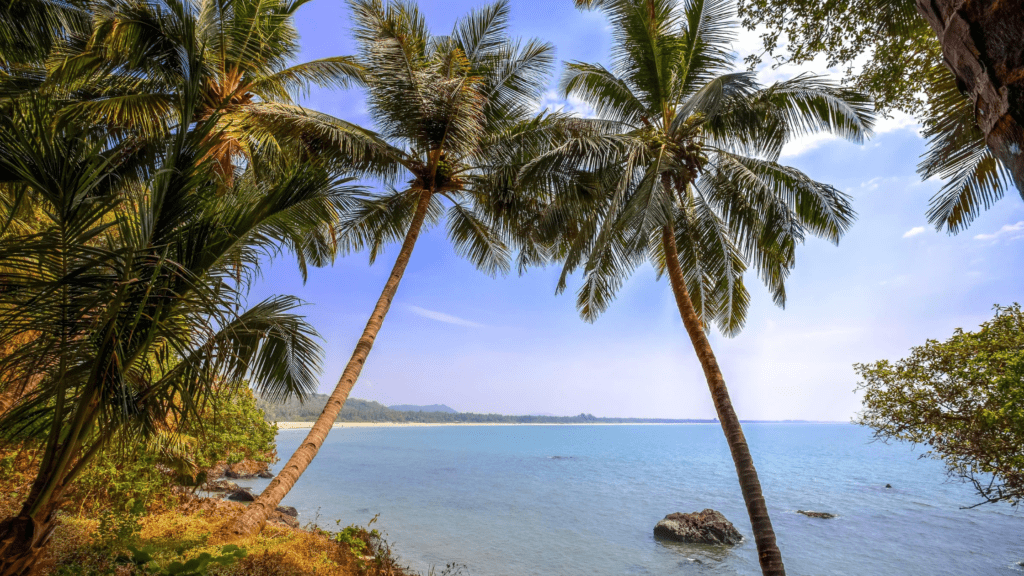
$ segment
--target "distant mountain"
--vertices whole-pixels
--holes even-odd
[[[435,404],[426,406],[414,405],[395,405],[389,406],[389,409],[397,411],[408,412],[437,412],[454,414],[459,412],[448,406],[443,404]]]
[[[388,407],[376,402],[349,397],[335,422],[402,422],[425,423],[533,423],[542,424],[595,423],[710,423],[714,420],[685,419],[597,418],[590,414],[567,417],[561,416],[515,416],[491,414],[460,413],[445,405]],[[271,422],[314,422],[320,414],[329,397],[323,394],[312,394],[303,404],[294,399],[281,403],[272,403],[260,398],[256,399],[258,407],[264,411],[266,419]]]

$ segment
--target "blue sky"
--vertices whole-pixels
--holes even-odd
[[[992,314],[992,305],[1020,301],[1024,275],[1024,202],[1013,192],[957,237],[936,232],[924,219],[928,201],[942,183],[920,181],[914,170],[925,145],[911,119],[897,117],[881,122],[878,136],[862,146],[827,138],[806,138],[786,148],[784,161],[853,195],[859,220],[838,247],[814,238],[798,250],[798,265],[787,285],[789,298],[786,310],[776,309],[766,291],[750,276],[752,304],[746,329],[737,338],[711,337],[739,416],[744,419],[849,420],[860,408],[853,363],[899,358],[928,338],[945,339],[956,327],[973,328]],[[461,411],[571,415],[586,412],[600,416],[711,418],[714,412],[703,377],[665,281],[658,282],[649,267],[640,270],[625,286],[611,309],[592,326],[578,319],[571,292],[555,297],[558,268],[536,269],[521,277],[489,278],[455,255],[438,227],[421,237],[389,315],[353,395],[386,403],[447,404]],[[350,255],[330,268],[312,271],[305,285],[288,257],[272,263],[251,293],[252,302],[271,294],[296,294],[311,304],[303,310],[323,337],[327,354],[320,391],[333,389],[385,281],[397,249],[393,247],[371,268],[365,254]],[[558,59],[608,62],[611,38],[602,15],[575,11],[570,0],[543,2],[513,1],[513,35],[546,39],[558,47]],[[297,19],[305,59],[353,53],[348,17],[342,1],[317,0],[300,9]],[[314,92],[305,101],[312,108],[370,126],[360,92]],[[447,33],[456,19],[480,2],[461,0],[420,1],[434,32]],[[780,79],[804,70],[827,72],[822,66],[760,71],[764,82]],[[755,33],[740,33],[734,48],[741,56],[759,49]],[[543,104],[587,114],[585,106],[557,99],[553,85]]]

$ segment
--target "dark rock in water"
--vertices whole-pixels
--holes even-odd
[[[886,484],[885,488],[890,489],[892,488],[892,485],[890,484]]]
[[[719,512],[709,509],[703,511],[687,514],[679,513],[669,514],[655,526],[653,534],[657,537],[687,543],[710,544],[736,544],[742,541],[742,536],[730,522]]]
[[[835,514],[821,512],[798,510],[797,509],[797,513],[802,514],[806,516],[814,518],[829,519],[835,518],[838,516]]]
[[[278,506],[276,510],[279,513],[287,515],[297,519],[298,516],[298,512],[296,508],[288,506]]]
[[[274,475],[267,470],[262,470],[257,473],[257,477],[265,479],[270,479],[274,478]]]
[[[252,502],[256,500],[257,496],[248,488],[238,488],[238,489],[230,493],[226,497],[226,499],[241,502]]]

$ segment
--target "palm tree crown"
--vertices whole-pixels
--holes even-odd
[[[343,237],[349,249],[369,248],[372,261],[386,243],[402,240],[423,191],[431,195],[427,223],[437,222],[445,210],[449,237],[459,252],[490,274],[509,270],[512,244],[520,246],[520,268],[540,258],[515,208],[528,201],[518,171],[530,153],[548,141],[557,124],[557,117],[536,116],[536,105],[553,62],[553,46],[536,40],[521,42],[507,37],[509,5],[503,0],[477,10],[460,20],[448,36],[432,36],[415,4],[372,0],[350,2],[370,113],[380,134],[377,173],[382,174],[388,191],[368,200],[347,225]]]
[[[804,75],[766,87],[760,86],[751,72],[732,72],[732,3],[727,0],[624,0],[585,3],[602,9],[613,22],[615,39],[612,70],[598,64],[570,62],[561,82],[562,93],[588,102],[600,118],[579,123],[574,135],[529,163],[522,173],[555,181],[561,194],[547,218],[551,224],[573,223],[570,229],[562,229],[565,270],[559,289],[564,289],[566,275],[582,266],[585,279],[577,298],[582,317],[592,321],[606,308],[626,275],[648,258],[663,272],[665,256],[660,253],[661,228],[672,225],[695,306],[705,322],[715,321],[726,334],[734,334],[742,327],[749,299],[741,277],[748,266],[753,266],[781,306],[785,303],[785,278],[795,263],[795,247],[810,233],[837,243],[855,215],[845,194],[778,162],[784,144],[795,137],[822,130],[859,142],[871,132],[870,102],[863,96],[814,76]]]

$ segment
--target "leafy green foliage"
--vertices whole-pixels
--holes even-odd
[[[856,364],[855,369],[863,380],[857,389],[864,393],[864,409],[855,422],[873,428],[875,437],[886,441],[897,440],[926,445],[929,450],[923,455],[944,461],[950,476],[971,482],[985,502],[1007,502],[1016,506],[1024,495],[1024,314],[1019,304],[996,308],[996,315],[974,332],[957,331],[945,342],[931,340],[911,350],[910,356],[895,362],[884,360],[869,364]]]
[[[207,400],[199,419],[182,422],[170,436],[172,443],[152,439],[132,448],[116,447],[100,454],[81,475],[73,488],[72,500],[82,512],[90,513],[99,508],[101,523],[108,517],[110,525],[117,525],[125,514],[131,514],[140,506],[157,509],[175,501],[174,487],[178,485],[196,486],[205,481],[207,471],[222,462],[232,464],[245,460],[260,462],[274,462],[276,428],[258,407],[254,395],[247,387],[225,386],[217,389]]]
[[[739,12],[747,29],[766,28],[762,36],[764,52],[747,57],[752,68],[767,54],[778,64],[803,64],[823,55],[828,66],[845,68],[845,82],[872,96],[879,112],[901,111],[914,115],[923,126],[923,134],[929,140],[928,149],[917,169],[922,179],[941,177],[946,183],[932,200],[928,212],[929,221],[938,229],[945,229],[954,234],[963,230],[984,210],[989,208],[1011,188],[1008,172],[988,148],[975,120],[973,103],[958,87],[952,73],[944,64],[941,47],[934,32],[917,10],[913,0],[843,0],[824,2],[813,0],[739,0]]]
[[[205,552],[193,558],[183,561],[176,560],[165,563],[160,563],[155,555],[158,550],[154,547],[137,548],[133,546],[128,547],[131,554],[129,560],[145,574],[152,576],[205,576],[210,565],[230,566],[247,556],[247,550],[236,545],[225,545],[220,550],[220,554],[216,556]]]

